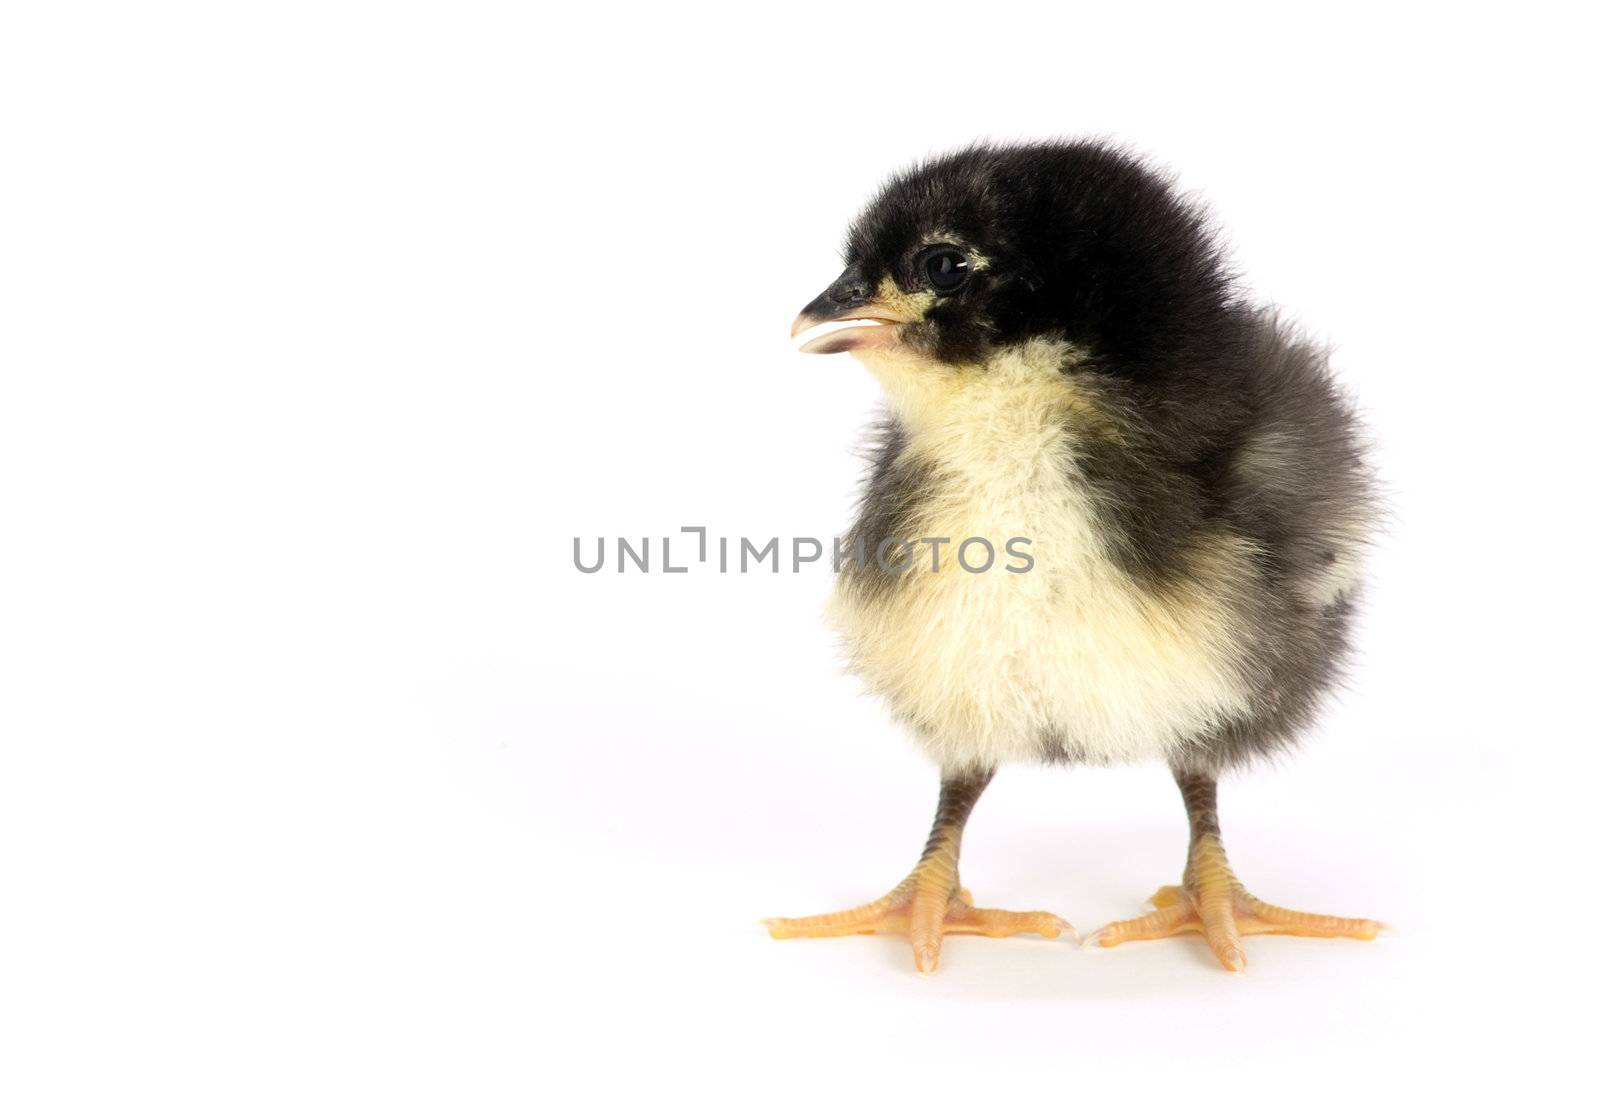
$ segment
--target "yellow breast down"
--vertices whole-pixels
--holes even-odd
[[[1247,694],[1240,673],[1243,635],[1229,596],[1251,577],[1251,547],[1243,540],[1220,532],[1201,541],[1182,584],[1156,593],[1140,586],[1110,558],[1084,485],[1073,471],[1073,441],[1087,431],[1103,431],[1091,402],[1059,371],[1061,348],[1029,346],[1000,358],[980,372],[936,372],[890,357],[865,360],[883,382],[908,438],[900,459],[934,470],[932,493],[903,537],[950,540],[935,571],[930,546],[918,546],[906,575],[875,593],[842,577],[828,612],[861,679],[888,702],[930,756],[948,769],[1035,759],[1061,752],[1106,763],[1160,757],[1204,737],[1222,720],[1247,714]],[[954,560],[954,547],[968,537],[983,537],[1000,551],[993,567],[971,573]],[[1007,571],[1006,541],[1020,536],[1035,564],[1024,572]]]

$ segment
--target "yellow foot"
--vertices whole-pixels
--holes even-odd
[[[1156,911],[1141,918],[1110,923],[1090,936],[1085,944],[1111,947],[1129,940],[1156,939],[1187,932],[1203,933],[1216,957],[1229,971],[1243,971],[1246,962],[1239,937],[1248,934],[1281,934],[1330,938],[1339,937],[1372,940],[1384,926],[1376,921],[1299,912],[1268,904],[1251,895],[1235,882],[1202,882],[1194,893],[1179,886],[1164,886],[1150,900]]]
[[[978,934],[995,937],[1032,932],[1052,939],[1064,931],[1075,935],[1069,923],[1050,913],[1041,911],[1020,912],[973,907],[971,893],[963,888],[952,895],[937,882],[921,881],[915,874],[886,896],[858,908],[802,918],[774,918],[763,921],[773,938],[822,937],[889,932],[906,935],[911,944],[917,969],[926,975],[937,967],[943,937],[947,934]]]

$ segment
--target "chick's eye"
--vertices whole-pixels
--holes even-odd
[[[971,266],[968,259],[961,251],[951,248],[940,248],[930,252],[923,258],[923,270],[932,288],[940,294],[949,294],[960,288],[970,276]]]

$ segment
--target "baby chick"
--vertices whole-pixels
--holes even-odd
[[[1374,494],[1354,416],[1329,377],[1325,353],[1240,297],[1203,213],[1136,157],[1099,143],[1046,143],[965,148],[892,178],[848,232],[845,271],[797,317],[795,334],[834,320],[862,322],[812,339],[802,351],[853,354],[882,383],[888,406],[830,610],[856,670],[942,770],[937,815],[921,861],[889,894],[854,910],[766,922],[775,938],[893,931],[908,935],[919,971],[935,969],[945,933],[1056,935],[1071,928],[1054,914],[977,908],[958,882],[958,846],[971,809],[1002,763],[1108,764],[1158,759],[1169,763],[1187,807],[1191,836],[1182,884],[1158,891],[1153,914],[1108,925],[1091,938],[1102,945],[1199,931],[1226,969],[1244,968],[1243,933],[1373,938],[1377,922],[1292,911],[1256,899],[1236,878],[1219,838],[1217,776],[1285,748],[1303,734],[1340,673],[1374,514]],[[955,550],[974,538],[1020,551],[998,563],[976,546],[958,561]]]

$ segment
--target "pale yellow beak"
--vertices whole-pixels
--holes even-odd
[[[860,321],[865,323],[831,330],[805,343],[798,350],[806,353],[829,354],[890,344],[898,340],[900,327],[913,319],[900,313],[872,303],[841,310],[831,303],[820,300],[809,305],[795,319],[791,328],[791,338],[824,323]]]

